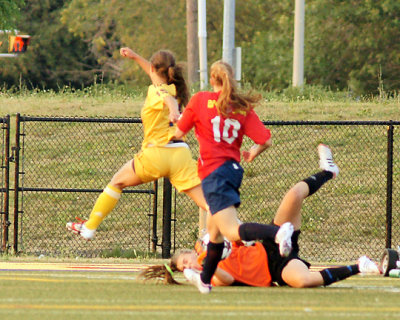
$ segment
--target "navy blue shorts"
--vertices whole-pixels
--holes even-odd
[[[240,204],[240,194],[239,190],[243,177],[243,173],[244,171],[240,164],[235,161],[227,161],[204,179],[202,181],[202,187],[205,198],[212,214],[214,214],[233,205],[237,208]]]

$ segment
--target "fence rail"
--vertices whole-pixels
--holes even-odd
[[[13,153],[9,156],[9,117],[3,118],[2,197],[2,252],[9,250],[8,234],[12,231],[14,252],[23,252],[29,254],[98,256],[127,251],[158,251],[166,258],[175,249],[192,247],[197,237],[198,210],[189,197],[172,190],[167,180],[160,184],[147,184],[125,190],[117,206],[101,225],[94,241],[86,242],[66,232],[64,225],[76,216],[87,217],[98,195],[116,171],[140,149],[143,137],[141,120],[136,118],[109,118],[29,117],[17,115]],[[399,180],[400,174],[399,121],[272,121],[263,123],[273,132],[273,147],[249,164],[244,163],[245,175],[241,189],[242,204],[239,210],[239,218],[243,221],[271,222],[285,192],[297,182],[318,171],[317,145],[322,142],[332,146],[335,159],[341,170],[338,178],[329,182],[313,196],[306,199],[302,212],[302,234],[300,243],[303,257],[313,261],[347,261],[356,259],[361,253],[379,259],[383,248],[399,245]],[[9,191],[14,191],[13,229],[8,231]],[[14,186],[10,187],[7,178],[10,160],[14,167]],[[194,155],[198,153],[197,141],[191,134],[187,139]],[[244,148],[250,148],[252,141],[244,139]]]

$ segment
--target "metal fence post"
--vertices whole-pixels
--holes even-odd
[[[158,191],[158,181],[156,180],[153,185],[154,189],[153,209],[152,218],[152,240],[151,238],[152,244],[152,251],[155,252],[156,252],[158,240],[157,233],[157,211]]]
[[[14,241],[13,246],[14,250],[14,254],[18,254],[18,234],[19,212],[19,162],[20,140],[20,115],[18,112],[16,115],[16,124],[15,143],[15,147],[13,147],[13,156],[15,164],[14,181]]]
[[[168,178],[164,178],[163,191],[163,221],[162,244],[162,258],[170,258],[171,242],[171,222],[172,200],[172,186]]]
[[[392,196],[393,174],[393,134],[394,128],[392,123],[388,124],[387,145],[387,186],[386,195],[387,193],[386,200],[386,248],[391,248],[392,236]]]
[[[5,123],[2,129],[6,130],[5,134],[4,157],[4,188],[3,193],[4,191],[3,215],[3,224],[2,251],[7,252],[9,248],[8,240],[9,238],[9,232],[8,232],[10,224],[9,217],[9,185],[10,149],[10,115],[5,116]]]

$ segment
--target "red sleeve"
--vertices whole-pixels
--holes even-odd
[[[268,141],[271,137],[271,133],[269,129],[267,129],[261,121],[256,113],[252,110],[247,116],[246,118],[246,122],[244,131],[245,135],[249,137],[251,139],[257,144],[261,145]]]
[[[178,128],[185,133],[186,133],[192,129],[194,125],[196,113],[194,109],[198,105],[199,99],[199,94],[195,94],[197,95],[192,96],[181,117],[177,124]]]

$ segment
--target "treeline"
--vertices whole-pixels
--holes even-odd
[[[119,50],[120,46],[130,46],[146,57],[150,57],[153,52],[161,48],[173,50],[181,62],[186,62],[186,2],[182,0],[160,1],[156,0],[41,0],[37,1],[25,1],[17,27],[20,32],[32,35],[31,44],[27,52],[17,59],[0,59],[0,86],[5,87],[17,87],[22,83],[30,87],[57,88],[67,85],[82,87],[89,85],[94,81],[115,82],[129,82],[133,85],[142,85],[148,80],[133,62],[120,59]],[[388,92],[400,90],[400,1],[396,0],[306,0],[305,53],[305,80],[307,84],[323,86],[335,90],[351,90],[358,94],[373,94],[383,89]],[[294,0],[248,0],[236,2],[236,46],[242,47],[242,62],[243,80],[259,88],[278,91],[289,87],[292,79]],[[223,0],[207,0],[208,61],[212,62],[222,57]],[[5,52],[7,47],[3,44],[0,51]]]

